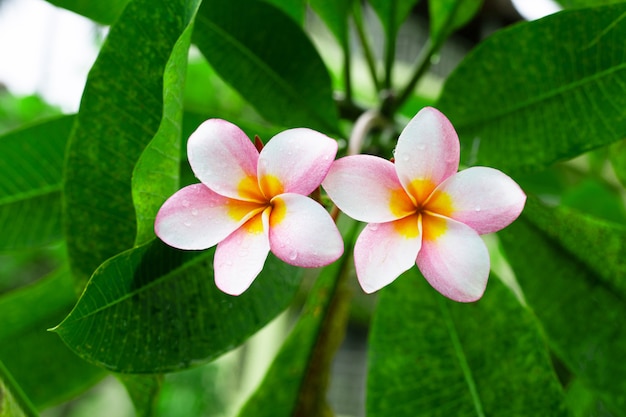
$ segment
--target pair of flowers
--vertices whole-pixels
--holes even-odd
[[[357,276],[364,291],[371,293],[390,283],[415,263],[431,285],[442,294],[454,300],[465,302],[477,300],[482,296],[488,279],[490,263],[486,247],[479,235],[500,230],[516,219],[524,207],[526,196],[513,180],[498,170],[484,167],[473,167],[457,173],[460,151],[458,136],[447,118],[436,109],[426,107],[410,121],[398,139],[394,163],[376,156],[360,155],[348,156],[335,161],[337,142],[318,132],[303,128],[286,130],[274,136],[260,152],[238,126],[215,118],[205,122],[188,138],[188,160],[200,183],[184,187],[165,202],[156,217],[155,232],[166,243],[179,249],[200,250],[217,245],[214,262],[215,284],[226,293],[237,296],[247,289],[262,269],[269,251],[285,262],[299,267],[319,267],[332,263],[343,254],[343,240],[328,212],[319,204],[308,196],[321,185],[338,208],[354,219],[368,223],[355,243],[354,258]]]

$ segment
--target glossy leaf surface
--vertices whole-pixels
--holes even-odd
[[[563,403],[563,395],[551,365],[546,345],[534,316],[519,304],[511,292],[495,277],[491,278],[484,296],[478,302],[470,304],[457,303],[446,299],[432,289],[414,268],[382,291],[376,313],[370,338],[369,365],[367,392],[367,412],[370,417],[396,416],[496,416],[567,416]]]
[[[108,0],[105,2],[85,0],[46,0],[50,3],[56,6],[64,8],[91,19],[102,24],[110,24],[114,23],[130,0]]]
[[[133,246],[136,233],[136,223],[131,191],[131,178],[134,168],[144,149],[158,131],[163,111],[163,73],[175,44],[190,23],[197,6],[198,1],[157,1],[137,0],[130,3],[111,31],[88,77],[75,129],[68,148],[64,194],[66,231],[72,271],[78,281],[84,283],[96,268],[105,260]],[[133,60],[127,60],[126,56],[133,56]]]
[[[437,107],[450,118],[462,140],[462,158],[465,164],[495,166],[509,172],[523,172],[540,170],[560,160],[574,157],[584,152],[619,140],[626,136],[626,120],[623,116],[623,109],[626,105],[626,57],[622,53],[623,39],[626,35],[625,4],[581,10],[569,10],[535,21],[519,24],[498,32],[485,41],[466,57],[446,82]]]
[[[104,372],[79,358],[55,335],[46,330],[56,324],[70,311],[76,300],[72,279],[66,267],[32,285],[4,294],[0,299],[0,314],[3,324],[0,328],[0,358],[31,401],[36,407],[41,408],[60,403],[85,390],[104,376]]]
[[[0,242],[0,251],[15,250],[44,245],[62,238],[61,209],[62,172],[64,161],[64,151],[74,120],[74,116],[65,116],[11,132],[0,137],[0,212],[0,228],[2,235]]]
[[[570,378],[576,378],[602,403],[605,410],[618,416],[626,407],[626,400],[622,394],[626,391],[626,364],[621,359],[626,348],[626,328],[622,319],[626,314],[626,307],[623,297],[579,256],[574,255],[557,240],[549,238],[540,221],[530,220],[528,216],[547,216],[541,213],[546,208],[532,207],[529,213],[500,233],[503,245],[528,303],[541,322],[550,344],[570,374]],[[621,261],[610,256],[606,256],[607,265]],[[602,256],[596,249],[589,257]]]
[[[337,132],[338,119],[337,110],[333,102],[330,76],[319,55],[308,38],[297,24],[274,8],[262,2],[239,0],[218,0],[203,3],[199,11],[194,34],[194,42],[218,74],[253,105],[258,112],[270,122],[285,127],[307,127],[330,133]]]
[[[213,250],[201,252],[181,251],[167,246],[156,239],[144,245],[120,254],[104,263],[94,274],[73,311],[56,329],[57,333],[78,355],[91,362],[117,372],[132,373],[159,373],[182,369],[211,360],[241,343],[286,308],[299,286],[298,270],[270,256],[263,271],[248,290],[239,297],[228,296],[217,289],[213,281]]]

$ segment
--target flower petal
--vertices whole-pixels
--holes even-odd
[[[400,181],[408,192],[421,202],[440,183],[458,170],[460,151],[460,147],[458,137],[452,125],[444,115],[434,108],[426,107],[416,114],[400,134],[394,155],[396,168]],[[420,189],[414,190],[416,180]]]
[[[159,238],[172,247],[189,250],[199,250],[206,249],[215,245],[234,231],[252,215],[254,210],[258,210],[258,204],[233,200],[215,193],[203,184],[193,184],[180,190],[170,197],[162,206],[157,214],[155,221],[155,233]]]
[[[526,200],[526,196],[517,183],[500,171],[492,168],[482,167],[472,167],[460,172],[449,178],[438,187],[427,204],[427,209],[462,222],[471,227],[480,234],[495,232],[507,226],[517,218],[523,209]]]
[[[471,228],[464,224],[448,218],[423,215],[424,238],[421,250],[417,257],[417,264],[420,270],[429,283],[439,292],[450,299],[461,302],[468,302],[475,301],[481,297],[486,287],[490,266],[488,251],[480,236]]]
[[[298,194],[289,193],[279,195],[272,200],[273,207],[269,219],[269,236],[271,251],[279,258],[289,264],[304,267],[318,267],[330,264],[339,258],[343,253],[343,240],[332,219],[326,210],[314,200]]]
[[[355,244],[354,257],[357,276],[363,290],[367,293],[371,293],[380,289],[392,282],[401,274],[409,269],[414,265],[421,246],[422,237],[419,228],[418,215],[412,215],[400,220],[381,224],[371,223],[361,232]]]
[[[265,146],[260,153],[258,171],[258,177],[262,188],[267,198],[271,198],[282,193],[295,193],[305,195],[309,194],[318,188],[328,171],[335,157],[338,146],[336,141],[323,134],[313,130],[304,128],[285,130],[273,137]]]
[[[262,270],[270,249],[267,234],[263,227],[262,214],[259,213],[217,245],[214,260],[215,283],[220,290],[231,295],[239,295],[247,289]]]
[[[416,211],[415,206],[400,184],[393,163],[378,157],[367,155],[355,155],[338,159],[332,166],[322,185],[333,202],[347,215],[357,220],[370,223],[384,223],[404,217]]]
[[[255,147],[243,131],[232,123],[219,119],[210,119],[201,124],[198,128],[190,137],[187,145],[189,162],[197,178],[203,183],[214,191],[222,195],[240,200],[259,201],[263,200],[258,187],[258,183],[256,178],[258,158],[259,154]]]

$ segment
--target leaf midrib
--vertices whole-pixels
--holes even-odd
[[[24,201],[38,197],[42,197],[62,192],[62,187],[61,183],[58,183],[37,188],[23,192],[15,194],[11,194],[7,196],[0,198],[0,208],[5,205],[12,204]]]

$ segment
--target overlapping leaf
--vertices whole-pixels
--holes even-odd
[[[181,251],[167,246],[157,239],[121,254],[104,263],[94,274],[74,310],[56,329],[59,336],[80,356],[89,361],[117,372],[138,373],[158,373],[182,369],[210,360],[235,347],[281,312],[289,304],[299,285],[298,269],[285,264],[272,257],[268,259],[262,272],[249,290],[239,297],[233,297],[220,292],[213,283],[213,250],[201,252]]]
[[[85,0],[46,0],[50,3],[56,6],[64,8],[89,18],[99,23],[106,24],[112,24],[119,16],[130,0],[109,0],[105,2]]]
[[[30,400],[39,408],[58,404],[83,391],[88,388],[104,376],[104,372],[80,359],[55,335],[46,330],[55,325],[70,311],[76,300],[74,283],[68,271],[65,267],[33,285],[5,294],[0,300],[0,315],[4,324],[0,327],[0,360],[4,363]]]
[[[25,396],[6,368],[0,360],[0,417],[36,417],[37,413],[33,406]]]
[[[370,338],[369,365],[367,392],[367,412],[370,417],[461,416],[566,416],[561,388],[552,369],[547,349],[534,316],[519,304],[511,292],[496,279],[491,279],[482,300],[472,304],[457,303],[446,299],[432,289],[414,268],[381,292]]]
[[[471,20],[481,7],[483,2],[482,0],[429,0],[430,26],[430,40],[436,44],[441,44],[453,31],[462,27]]]
[[[546,232],[546,220],[553,216],[530,200],[528,213],[500,233],[504,247],[527,301],[543,325],[550,344],[573,378],[577,379],[596,399],[604,410],[611,415],[622,415],[626,407],[626,364],[623,360],[623,353],[626,349],[626,329],[623,318],[626,314],[626,306],[623,293],[604,278],[598,268],[616,269],[624,260],[615,257],[614,244],[609,244],[609,249],[605,254],[602,239],[598,240],[599,246],[589,250],[589,243],[601,234],[591,228],[588,236],[582,231],[575,239],[582,242],[581,248],[588,248],[586,253],[574,251],[572,245],[564,245],[566,230],[558,231],[561,227],[567,228],[567,217],[561,224],[550,226]],[[598,265],[593,259],[599,260],[604,256],[605,266]],[[611,241],[615,242],[614,236],[606,235]],[[531,220],[526,216],[538,217]]]
[[[15,250],[46,244],[62,238],[61,211],[61,186],[65,147],[74,121],[74,116],[65,116],[6,134],[0,137],[0,210],[0,228],[2,235],[0,242],[0,251]]]
[[[623,53],[623,40],[626,35],[626,5],[620,4],[581,10],[564,11],[537,21],[519,24],[494,34],[468,55],[446,82],[438,106],[451,120],[461,136],[463,161],[470,166],[476,164],[495,166],[509,172],[534,171],[543,169],[558,160],[574,157],[586,151],[622,139],[626,134],[626,121],[623,110],[626,106],[626,58]]]
[[[337,109],[333,102],[330,76],[319,55],[308,38],[296,23],[274,8],[262,2],[239,0],[216,0],[209,2],[204,2],[199,11],[194,34],[194,42],[218,74],[253,105],[261,115],[274,124],[287,127],[308,127],[331,133],[338,132],[338,118]]]
[[[78,280],[84,283],[94,270],[105,260],[133,246],[136,232],[135,216],[131,192],[131,177],[136,163],[144,149],[159,129],[163,112],[163,73],[175,44],[190,23],[199,1],[158,1],[136,0],[130,3],[111,30],[98,58],[89,75],[75,129],[68,148],[64,190],[66,231],[72,271]]]

